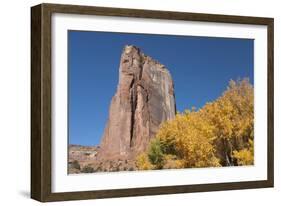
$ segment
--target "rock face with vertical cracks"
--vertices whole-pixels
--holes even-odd
[[[165,66],[142,53],[136,46],[125,46],[121,56],[119,71],[119,81],[117,90],[111,101],[108,120],[107,124],[105,128],[100,147],[99,159],[112,159],[121,158],[132,159],[138,154],[146,150],[150,139],[154,137],[161,123],[167,120],[174,118],[176,110],[174,88],[172,77]]]

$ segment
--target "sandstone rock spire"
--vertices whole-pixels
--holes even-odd
[[[141,152],[145,151],[151,138],[153,138],[162,122],[174,118],[176,111],[174,88],[172,77],[165,66],[142,53],[138,47],[128,45],[124,47],[121,57],[119,71],[119,81],[117,90],[111,101],[108,120],[107,124],[105,128],[100,147],[100,157],[108,159],[123,158],[132,158]]]

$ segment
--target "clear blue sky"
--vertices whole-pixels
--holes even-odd
[[[194,107],[198,108],[202,107],[206,102],[214,100],[219,97],[226,88],[230,79],[235,79],[248,77],[253,84],[253,54],[254,40],[244,39],[216,38],[181,36],[153,35],[145,34],[132,34],[78,31],[68,31],[68,59],[69,85],[68,89],[69,101],[69,144],[91,145],[95,145],[99,144],[108,116],[108,112],[111,99],[116,90],[118,79],[118,74],[120,55],[125,44],[133,44],[140,48],[146,54],[157,60],[168,68],[174,80],[177,110],[181,112],[188,108]]]

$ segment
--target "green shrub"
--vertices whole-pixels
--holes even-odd
[[[152,164],[156,166],[157,169],[161,169],[163,165],[164,155],[162,146],[160,140],[157,138],[156,138],[152,140],[150,146],[149,145],[148,156],[149,160]]]

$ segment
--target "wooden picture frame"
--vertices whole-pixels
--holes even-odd
[[[221,15],[162,11],[143,10],[99,7],[71,5],[47,4],[41,4],[31,8],[31,198],[35,199],[42,202],[102,198],[148,195],[212,191],[244,189],[274,187],[274,142],[273,138],[274,134],[274,98],[273,53],[274,21],[272,18]],[[51,16],[55,13],[59,13],[85,15],[91,15],[121,17],[131,17],[153,19],[158,19],[177,20],[199,22],[214,22],[239,24],[262,25],[267,26],[267,90],[268,94],[267,99],[267,158],[267,180],[205,184],[183,185],[173,185],[167,186],[103,190],[53,193],[51,188],[52,184],[51,136],[52,132],[51,122],[52,122],[51,104],[52,94],[52,80],[51,75],[52,71],[51,38]]]

